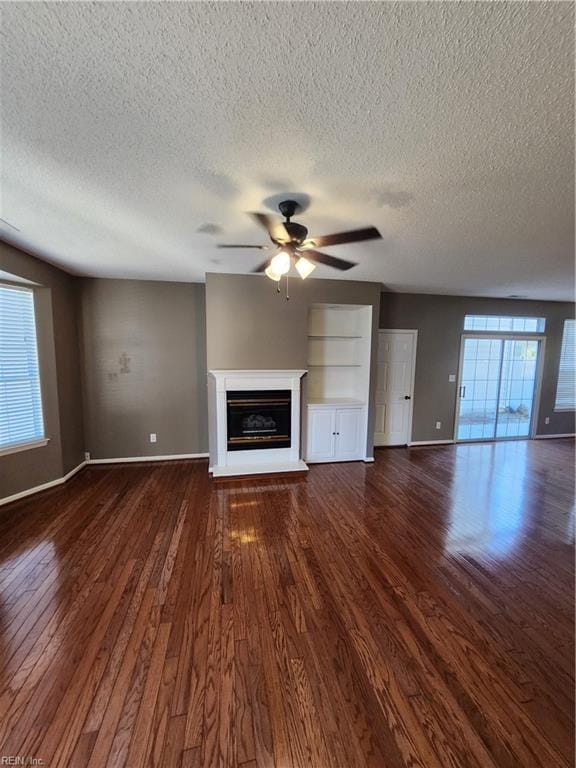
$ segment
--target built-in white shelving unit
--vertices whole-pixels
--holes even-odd
[[[372,313],[372,306],[315,304],[309,311],[306,440],[307,461],[340,461],[365,458],[367,430],[367,407],[369,392]]]

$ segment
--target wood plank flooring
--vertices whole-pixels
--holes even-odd
[[[116,766],[286,768],[402,768],[549,768],[573,765],[574,445],[570,439],[378,451],[374,465],[358,463],[313,466],[308,477],[212,483],[204,461],[88,468],[63,487],[0,509],[0,755],[42,759],[44,766]]]

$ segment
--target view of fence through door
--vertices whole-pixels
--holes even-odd
[[[465,338],[463,343],[458,396],[459,395],[456,436],[456,440],[471,440],[530,437],[534,405],[540,340],[533,339],[497,337]]]

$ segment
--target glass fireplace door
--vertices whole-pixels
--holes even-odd
[[[227,447],[228,451],[255,450],[274,448],[289,448],[291,444],[291,392],[287,390],[271,390],[259,391],[250,390],[246,391],[227,391]]]

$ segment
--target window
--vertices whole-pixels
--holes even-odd
[[[34,306],[34,295],[32,291],[0,284],[0,452],[44,439],[44,429],[39,374]]]
[[[481,331],[490,331],[520,333],[542,333],[545,329],[545,318],[531,317],[502,316],[480,315],[466,315],[464,322],[464,330]]]
[[[555,411],[564,410],[574,410],[576,407],[576,376],[575,372],[576,362],[576,321],[571,319],[564,321],[564,325],[561,349],[555,407]]]

